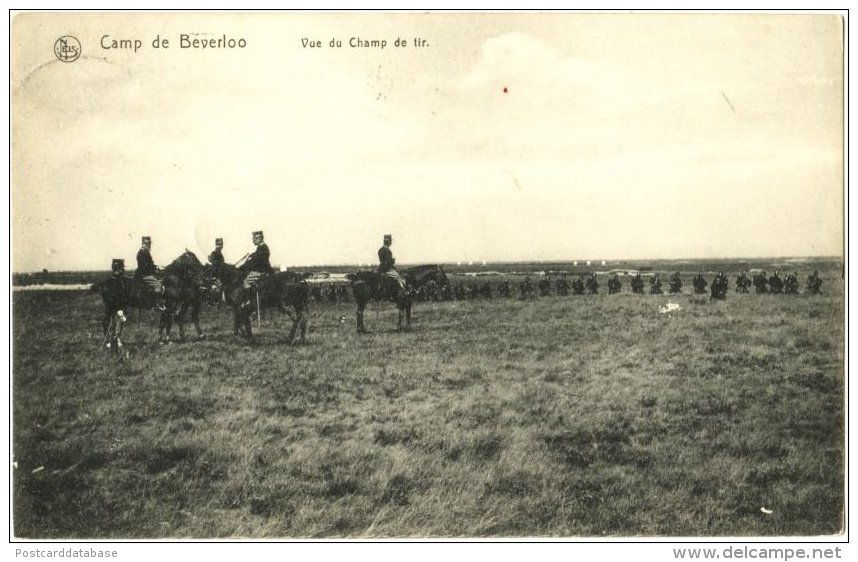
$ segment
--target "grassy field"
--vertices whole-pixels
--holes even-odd
[[[307,346],[289,347],[284,342],[289,323],[285,317],[266,317],[256,346],[234,339],[227,310],[204,309],[206,340],[158,347],[153,317],[132,318],[125,337],[131,355],[123,362],[100,349],[99,297],[83,293],[17,292],[13,298],[13,511],[15,536],[36,538],[249,537],[767,536],[832,534],[841,530],[844,519],[844,297],[839,268],[824,271],[824,296],[735,295],[733,287],[725,303],[687,294],[658,296],[622,294],[415,304],[413,332],[395,333],[396,312],[392,305],[367,309],[368,336],[354,333],[354,310],[349,304],[313,306]],[[659,307],[675,301],[682,309],[661,315]]]

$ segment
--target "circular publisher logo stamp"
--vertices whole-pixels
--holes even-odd
[[[54,55],[62,62],[70,63],[78,59],[81,53],[81,45],[78,39],[73,36],[68,35],[60,37],[55,43],[54,48]]]

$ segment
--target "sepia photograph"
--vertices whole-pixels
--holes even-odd
[[[24,11],[10,13],[10,507],[12,540],[473,540],[802,539],[842,542],[847,534],[846,249],[846,51],[849,14],[845,11],[338,12]]]

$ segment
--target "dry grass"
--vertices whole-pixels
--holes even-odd
[[[587,296],[416,304],[414,332],[394,333],[395,310],[389,305],[366,315],[373,335],[357,336],[350,305],[322,305],[312,310],[308,346],[284,346],[288,325],[284,318],[266,319],[258,345],[247,345],[231,337],[227,312],[203,311],[207,341],[157,347],[150,319],[127,335],[131,356],[122,363],[100,351],[99,301],[93,295],[33,293],[14,296],[14,507],[16,537],[341,537],[818,535],[838,532],[844,521],[844,309],[840,279],[830,271],[822,297],[734,295],[717,304],[692,296]],[[670,315],[657,313],[665,302],[678,302],[683,309]]]

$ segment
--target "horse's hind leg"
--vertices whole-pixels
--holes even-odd
[[[300,329],[300,343],[302,344],[306,343],[306,337],[305,337],[307,326],[306,310],[302,309],[298,312],[299,323]]]

